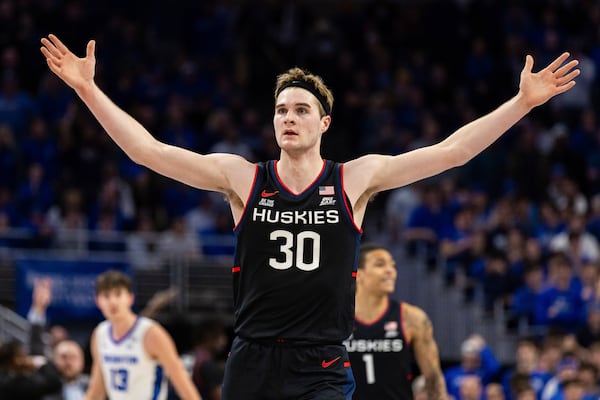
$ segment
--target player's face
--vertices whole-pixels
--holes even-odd
[[[109,320],[117,319],[126,315],[131,312],[131,308],[134,298],[133,294],[128,291],[124,288],[115,288],[99,293],[96,298],[96,302],[98,307],[102,312],[105,318]]]
[[[394,291],[397,274],[395,262],[392,256],[387,250],[381,249],[377,249],[366,253],[364,267],[359,270],[357,278],[359,284],[369,292],[381,294],[389,294]]]
[[[281,92],[277,99],[273,121],[277,143],[282,150],[290,152],[300,152],[315,148],[319,149],[321,136],[328,128],[330,119],[328,116],[321,118],[319,104],[315,96],[308,91],[304,89],[296,87],[289,87]]]

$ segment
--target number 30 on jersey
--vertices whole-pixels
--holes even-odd
[[[304,231],[295,235],[291,232],[283,230],[276,230],[270,233],[270,240],[279,242],[283,239],[283,244],[280,245],[280,255],[269,258],[269,264],[272,268],[280,270],[285,270],[294,266],[299,269],[305,271],[311,271],[317,269],[320,263],[320,249],[321,245],[320,236],[317,232],[311,231]]]

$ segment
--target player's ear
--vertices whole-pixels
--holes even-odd
[[[356,278],[356,282],[358,283],[362,278],[362,269],[360,268],[357,269]]]
[[[322,134],[326,132],[329,128],[331,121],[331,116],[329,115],[327,115],[321,118],[321,132]]]

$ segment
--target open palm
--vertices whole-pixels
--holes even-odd
[[[544,103],[554,96],[564,92],[572,88],[575,84],[574,78],[578,76],[580,72],[579,69],[574,69],[578,64],[578,60],[572,60],[565,64],[565,61],[569,58],[569,53],[565,52],[554,60],[548,66],[536,73],[532,73],[533,61],[533,57],[527,54],[525,65],[521,73],[520,90],[526,102],[530,107],[534,107]]]
[[[76,91],[81,90],[93,82],[95,71],[95,57],[94,53],[95,47],[95,40],[88,41],[85,58],[76,57],[55,35],[51,34],[46,38],[41,39],[42,44],[41,51],[46,58],[49,68],[66,83]]]

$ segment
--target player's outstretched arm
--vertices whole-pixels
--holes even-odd
[[[156,358],[163,367],[167,376],[173,385],[177,393],[182,400],[202,400],[192,380],[179,357],[176,347],[171,337],[161,325],[155,323],[147,332],[144,339],[144,347],[150,356]]]
[[[41,51],[44,56],[50,69],[77,93],[109,135],[127,154],[132,160],[164,175],[198,188],[217,191],[230,194],[234,192],[244,200],[247,193],[244,186],[241,194],[235,182],[237,176],[242,175],[242,181],[251,181],[254,168],[251,163],[238,156],[221,154],[202,155],[157,141],[142,125],[112,102],[95,84],[95,41],[91,40],[87,45],[86,54],[83,58],[78,57],[65,46],[56,36],[51,34],[46,38],[41,38]]]
[[[92,363],[90,381],[85,395],[84,400],[102,400],[106,399],[106,392],[100,364],[100,357],[98,353],[96,334],[95,329],[92,334],[90,346],[92,358]]]
[[[404,303],[402,306],[404,307],[403,311],[405,328],[410,337],[416,361],[422,374],[425,378],[425,386],[428,398],[431,400],[446,400],[448,396],[445,381],[440,363],[438,347],[434,339],[432,323],[427,315],[424,311],[417,307]]]
[[[533,72],[534,60],[530,55],[526,56],[525,64],[520,75],[519,91],[515,96],[491,112],[463,126],[440,143],[395,156],[369,155],[347,163],[345,167],[345,181],[356,188],[354,194],[348,193],[352,200],[357,199],[365,193],[370,194],[403,186],[437,174],[454,167],[463,165],[489,146],[535,107],[545,103],[553,97],[569,90],[576,84],[574,80],[580,73],[577,60],[569,60],[570,54],[565,52],[540,71]]]

